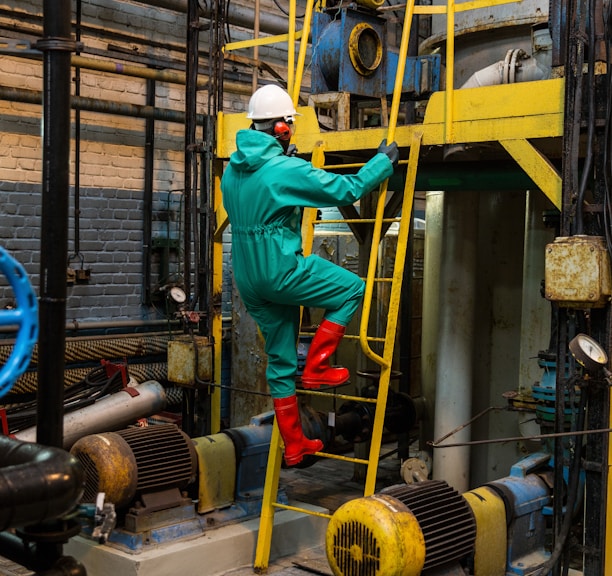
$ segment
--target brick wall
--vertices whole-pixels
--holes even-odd
[[[69,228],[67,263],[71,268],[90,270],[90,282],[68,284],[67,320],[89,321],[136,320],[158,318],[163,315],[163,307],[143,304],[143,202],[145,150],[145,119],[81,110],[79,120],[72,110],[72,132],[70,210],[68,222],[56,222]],[[0,242],[25,268],[36,291],[39,282],[42,160],[41,131],[41,105],[0,98]],[[107,0],[83,0],[81,41],[85,45],[82,57],[141,67],[146,57],[184,62],[186,14],[149,6],[145,3]],[[155,127],[153,234],[151,288],[153,292],[166,281],[180,281],[182,254],[182,208],[184,145],[183,125],[175,122],[156,120]],[[78,88],[80,96],[114,103],[142,105],[146,103],[146,79],[80,68]],[[0,34],[16,41],[27,40],[34,43],[41,33],[41,2],[20,0],[16,3],[0,2]],[[0,84],[5,87],[38,92],[42,91],[42,62],[38,59],[2,54],[0,61]],[[185,104],[184,85],[157,81],[155,105],[161,109],[183,113]],[[246,109],[248,95],[225,92],[223,106],[228,113]],[[282,48],[261,48],[259,57],[273,64],[282,73],[286,55]],[[79,190],[80,215],[74,214],[76,126],[80,137]],[[12,304],[13,293],[0,277],[0,308]],[[224,314],[231,310],[231,281],[228,277],[224,283]],[[250,37],[253,33],[233,27],[230,35],[232,41]],[[198,93],[199,113],[207,112],[207,92]],[[234,80],[247,77],[251,70],[236,65]],[[116,55],[121,52],[142,57],[140,63],[128,58],[123,62]],[[201,33],[201,53],[208,50],[207,31]],[[279,15],[273,0],[269,0],[261,5]],[[75,223],[78,219],[79,230],[77,255],[75,240]],[[228,246],[223,259],[229,264]],[[108,49],[113,50],[114,58],[109,60]],[[236,2],[245,6],[252,6],[251,2]]]

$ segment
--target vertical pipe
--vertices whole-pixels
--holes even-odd
[[[421,350],[421,362],[423,413],[420,425],[420,450],[427,449],[427,442],[434,440],[435,403],[436,391],[436,373],[438,353],[438,330],[441,258],[444,214],[444,191],[431,191],[426,193],[426,227],[424,249],[423,293],[422,311],[423,316]]]
[[[146,305],[151,305],[151,278],[152,232],[153,192],[153,183],[155,140],[155,118],[147,118],[145,122],[145,155],[144,178],[143,211],[143,280],[142,303]],[[155,107],[156,91],[156,82],[152,79],[147,79],[146,86],[146,106]]]
[[[542,371],[536,359],[538,352],[549,348],[551,333],[551,304],[543,298],[539,290],[534,290],[534,286],[539,286],[544,275],[544,261],[543,256],[546,244],[554,240],[554,233],[553,229],[545,225],[542,216],[545,210],[550,209],[551,204],[540,191],[527,191],[527,196],[525,216],[525,232],[523,272],[519,376],[519,392],[530,392],[533,383],[539,381],[542,377]]]
[[[71,38],[71,0],[44,0],[43,7],[44,20],[43,29],[43,39],[36,44],[43,53],[43,146],[40,292],[40,325],[38,379],[38,417],[37,442],[61,448],[63,433],[64,365],[65,338],[63,327],[66,321],[66,262],[67,256],[70,134],[70,108],[71,54],[75,49],[75,43]]]
[[[257,61],[259,57],[259,46],[255,45],[253,49],[253,58],[255,62],[255,66],[253,70],[252,83],[252,92],[255,92],[258,86],[258,70]],[[256,41],[259,37],[260,27],[260,0],[255,0],[254,11],[254,38]]]
[[[473,334],[475,305],[474,300],[476,263],[478,192],[463,192],[459,194],[446,194],[444,204],[444,236],[442,242],[442,262],[440,284],[440,311],[434,432],[437,439],[469,421],[471,417]],[[463,493],[469,489],[469,471],[470,451],[468,446],[437,449],[434,455],[433,479],[444,479],[459,492]],[[464,428],[452,437],[452,442],[464,442],[470,439],[469,428]]]
[[[199,24],[199,12],[197,0],[189,0],[187,13],[186,34],[186,44],[187,48],[186,63],[185,125],[184,142],[185,146],[184,193],[184,276],[183,280],[188,299],[192,296],[191,283],[191,260],[192,238],[192,224],[193,212],[196,208],[193,204],[193,173],[196,168],[194,164],[195,154],[195,134],[196,126],[195,121],[197,86],[198,61],[197,42],[199,34],[198,28]]]

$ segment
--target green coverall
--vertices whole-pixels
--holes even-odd
[[[232,154],[221,181],[224,206],[228,214],[232,232],[232,263],[235,281],[246,308],[259,327],[265,340],[265,351],[268,357],[266,375],[272,398],[285,398],[294,394],[297,368],[297,344],[301,306],[323,308],[329,321],[346,326],[362,301],[365,285],[357,275],[316,255],[303,256],[301,233],[301,207],[315,208],[350,205],[371,191],[392,174],[393,166],[386,154],[378,153],[354,175],[340,175],[314,168],[311,163],[299,158],[286,156],[280,143],[271,135],[257,130],[240,130],[237,135],[237,151]]]

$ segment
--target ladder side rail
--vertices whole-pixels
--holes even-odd
[[[282,459],[282,452],[279,428],[275,417],[273,425],[264,486],[255,556],[253,567],[255,572],[262,573],[266,571],[269,564],[275,509],[274,504],[277,499]]]
[[[401,295],[409,232],[412,225],[412,211],[415,189],[417,169],[423,132],[415,131],[412,138],[401,212],[402,216],[399,229],[397,244],[398,248],[394,266],[387,320],[383,357],[384,363],[381,367],[378,389],[377,402],[373,424],[368,465],[364,490],[364,496],[368,496],[374,493],[375,489],[377,470],[381,447],[385,413],[392,370],[392,362],[395,345]]]

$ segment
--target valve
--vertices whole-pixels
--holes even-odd
[[[14,292],[17,305],[15,309],[5,310],[0,310],[0,326],[18,326],[18,331],[13,349],[8,359],[0,371],[0,398],[10,391],[18,377],[24,372],[28,365],[38,336],[38,312],[37,299],[24,269],[21,264],[11,257],[5,249],[0,246],[0,271],[6,277]]]

